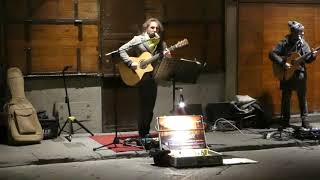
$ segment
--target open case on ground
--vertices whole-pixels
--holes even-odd
[[[205,132],[203,124],[203,120],[202,116],[195,115],[189,116],[181,115],[183,116],[163,116],[157,118],[157,123],[159,134],[159,144],[160,152],[168,152],[160,156],[160,161],[166,161],[170,165],[177,168],[188,167],[196,167],[218,165],[222,165],[222,155],[207,148],[205,136]],[[154,155],[155,165],[159,161],[159,156],[155,157]]]

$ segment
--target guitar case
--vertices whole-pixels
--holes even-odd
[[[4,109],[8,116],[7,120],[7,124],[8,132],[7,130],[8,142],[10,144],[22,144],[39,143],[43,138],[43,131],[40,123],[38,119],[36,111],[32,104],[28,100],[25,95],[24,88],[24,81],[22,73],[19,68],[14,67],[8,69],[7,82],[12,96],[9,102],[5,104]]]

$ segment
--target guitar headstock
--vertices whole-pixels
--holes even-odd
[[[180,41],[174,45],[176,46],[174,47],[179,48],[185,46],[189,44],[188,39],[182,39],[184,40]]]

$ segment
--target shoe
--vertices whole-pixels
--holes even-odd
[[[302,120],[302,127],[308,129],[312,129],[312,127],[309,122],[304,120],[303,122]]]
[[[144,149],[149,149],[149,148],[153,141],[152,136],[149,134],[148,134],[143,137],[139,137],[138,139],[139,145],[143,146],[146,148]]]

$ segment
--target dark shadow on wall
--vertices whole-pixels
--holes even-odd
[[[262,95],[257,98],[258,102],[262,105],[264,113],[263,114],[263,122],[265,122],[265,127],[270,127],[274,122],[273,117],[274,111],[273,100],[271,95],[267,92],[263,92]]]

